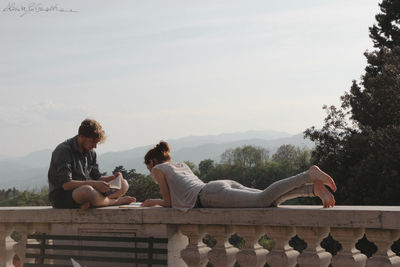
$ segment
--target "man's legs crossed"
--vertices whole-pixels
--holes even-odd
[[[105,206],[118,205],[128,204],[137,200],[133,197],[127,196],[117,199],[113,199],[109,197],[106,197],[102,194],[92,187],[88,185],[84,185],[73,190],[72,195],[73,200],[77,203],[83,206],[82,209],[87,209],[91,205],[97,207]]]
[[[50,193],[50,200],[51,204],[54,208],[63,209],[71,209],[78,208],[81,206],[73,200],[72,195],[72,191],[65,191],[62,189],[57,189]]]

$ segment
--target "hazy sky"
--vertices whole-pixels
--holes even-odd
[[[172,0],[112,1],[108,0],[12,1],[0,1],[0,155],[19,156],[40,149],[53,148],[59,143],[75,134],[80,122],[88,116],[101,122],[108,136],[107,142],[98,148],[99,152],[123,150],[155,143],[161,139],[177,138],[189,135],[205,135],[239,131],[272,129],[292,133],[298,133],[313,125],[322,126],[324,115],[322,104],[339,104],[339,97],[350,87],[352,79],[360,79],[366,63],[362,52],[372,48],[368,29],[375,21],[374,16],[379,10],[377,0],[283,0],[238,1],[232,0]],[[32,5],[37,11],[26,14],[16,10]],[[78,12],[59,12],[63,9]],[[49,8],[48,12],[39,10]]]

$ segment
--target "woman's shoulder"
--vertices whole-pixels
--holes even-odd
[[[168,162],[165,162],[158,164],[152,168],[163,170],[168,169],[172,169],[176,170],[178,169],[185,168],[189,167],[184,163],[178,162],[166,161]]]
[[[169,168],[170,166],[170,162],[166,161],[168,162],[165,162],[158,164],[153,167],[153,169],[164,170]]]
[[[166,166],[171,162],[165,161],[167,162],[160,163],[155,165],[153,168],[159,168],[165,166]]]

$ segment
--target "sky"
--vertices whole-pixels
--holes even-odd
[[[254,0],[250,1],[236,0],[112,0],[0,1],[0,158],[21,156],[37,150],[52,149],[61,142],[75,135],[82,120],[88,117],[98,120],[102,125],[108,137],[105,143],[98,147],[98,152],[118,151],[156,143],[162,139],[178,138],[191,135],[206,135],[268,129],[296,134],[311,126],[322,127],[325,115],[322,105],[338,105],[340,96],[350,88],[352,80],[359,80],[367,63],[362,53],[373,48],[367,29],[375,23],[375,16],[379,11],[378,1],[372,0]]]

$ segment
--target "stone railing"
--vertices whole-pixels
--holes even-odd
[[[168,265],[176,267],[183,266],[205,266],[209,261],[215,266],[231,266],[236,262],[243,266],[263,266],[266,262],[270,267],[281,266],[326,266],[330,264],[334,267],[339,266],[400,266],[400,258],[391,251],[390,247],[400,236],[400,207],[358,206],[339,206],[329,209],[324,209],[318,206],[281,206],[277,208],[253,209],[196,209],[183,213],[173,209],[156,207],[150,208],[137,208],[109,207],[85,211],[77,210],[57,210],[47,207],[0,208],[0,267],[12,266],[12,257],[16,254],[24,262],[26,234],[36,232],[59,234],[71,234],[104,233],[118,235],[127,235],[168,237]],[[368,258],[355,248],[355,244],[365,234],[368,240],[377,246],[377,252]],[[343,247],[334,257],[320,246],[321,241],[330,234]],[[301,254],[290,246],[288,242],[295,234],[308,244]],[[265,234],[275,242],[270,252],[259,245],[258,239]],[[241,249],[232,246],[227,240],[235,233],[246,241]],[[216,245],[212,248],[206,246],[201,240],[207,233],[216,240]],[[10,236],[13,231],[19,232],[23,238],[17,243],[11,241]]]

